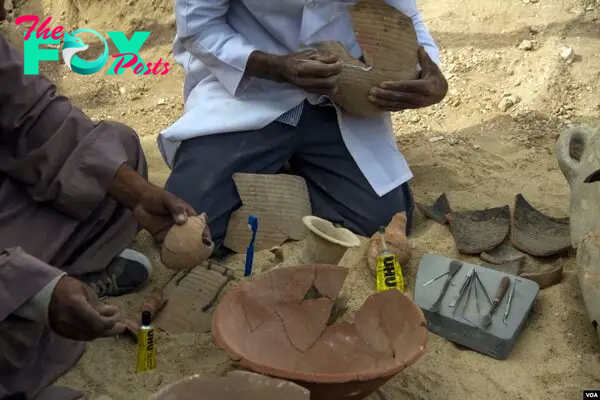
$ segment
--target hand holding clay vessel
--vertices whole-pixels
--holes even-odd
[[[200,214],[202,215],[189,217],[184,225],[174,225],[169,231],[166,236],[161,249],[161,262],[168,268],[176,270],[190,269],[205,262],[211,255],[214,247],[206,221],[207,217],[205,213]]]
[[[418,40],[412,19],[387,3],[383,0],[360,0],[351,11],[352,21],[357,40],[362,50],[365,63],[351,56],[340,42],[323,42],[317,47],[320,52],[339,56],[344,66],[343,71],[339,76],[337,92],[332,96],[332,100],[347,112],[353,115],[363,117],[373,117],[385,113],[368,100],[370,90],[385,81],[398,81],[418,79],[419,75],[417,68],[419,64],[418,51]]]
[[[396,256],[401,268],[410,260],[412,249],[408,241],[406,234],[406,227],[407,219],[405,211],[395,215],[385,229],[384,237],[387,245],[388,251]],[[377,259],[381,254],[383,248],[382,244],[381,235],[378,231],[371,237],[367,251],[367,260],[370,271],[375,275],[376,271]]]

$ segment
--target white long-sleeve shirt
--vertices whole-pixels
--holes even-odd
[[[349,11],[357,0],[175,0],[177,32],[173,48],[175,58],[184,68],[186,73],[184,90],[185,112],[183,116],[159,135],[158,144],[165,161],[171,166],[180,141],[204,135],[259,129],[269,124],[307,100],[313,105],[327,100],[324,96],[314,95],[289,85],[245,76],[244,72],[249,55],[256,50],[274,54],[284,54],[314,47],[320,42],[332,40],[340,41],[354,57],[360,57],[361,51],[354,33]],[[398,150],[393,133],[390,113],[371,118],[351,116],[336,106],[341,135],[350,153],[365,176],[378,195],[382,196],[413,177],[404,157]],[[416,0],[382,0],[411,17],[414,23],[419,41],[436,64],[440,62],[439,50],[428,31],[416,6]]]

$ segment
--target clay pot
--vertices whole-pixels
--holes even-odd
[[[396,256],[401,267],[404,267],[406,263],[410,260],[412,249],[408,241],[406,234],[406,227],[407,219],[405,211],[395,215],[385,229],[384,236],[387,245],[388,251]],[[381,254],[383,247],[380,233],[375,233],[370,239],[367,251],[367,259],[370,272],[375,275],[376,271],[377,259]]]
[[[198,216],[189,217],[184,225],[174,225],[168,232],[162,245],[161,254],[161,262],[168,268],[176,270],[190,269],[205,262],[210,256],[214,248],[214,244],[211,240],[206,221],[206,214],[204,213]]]
[[[302,221],[309,231],[301,258],[302,262],[306,264],[337,264],[349,248],[360,246],[360,241],[357,236],[347,229],[335,227],[331,222],[314,216],[305,216]]]
[[[306,389],[291,382],[243,371],[233,371],[222,377],[195,375],[185,378],[165,387],[152,396],[149,400],[237,400],[241,399],[248,400],[309,400],[309,394]]]
[[[222,298],[214,313],[212,330],[216,343],[244,368],[267,375],[296,382],[311,391],[311,400],[360,400],[366,398],[392,377],[417,361],[425,352],[428,333],[423,313],[407,296],[395,289],[371,295],[356,313],[352,322],[340,322],[330,321],[335,302],[348,272],[348,268],[322,264],[280,268],[245,280]]]

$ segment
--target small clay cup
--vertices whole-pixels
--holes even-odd
[[[356,247],[360,246],[360,241],[356,235],[347,229],[335,227],[332,223],[328,221],[315,216],[305,216],[302,221],[309,231],[305,243],[304,249],[301,257],[301,261],[306,264],[328,264],[335,265],[341,260],[348,248]]]

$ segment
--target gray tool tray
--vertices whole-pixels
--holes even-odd
[[[439,279],[423,288],[423,284],[447,271],[453,259],[433,254],[425,254],[420,261],[415,284],[415,302],[423,311],[430,331],[446,339],[496,359],[504,360],[509,356],[529,314],[534,300],[539,292],[539,286],[536,282],[516,276],[503,273],[476,265],[464,263],[459,272],[454,276],[443,300],[438,314],[431,312],[431,307],[438,298],[447,276]],[[468,292],[465,293],[460,303],[453,307],[448,306],[458,295],[467,274],[474,267],[492,301],[503,276],[508,276],[511,281],[507,291],[492,317],[492,323],[487,329],[482,326],[482,319],[492,307],[478,284],[479,316],[477,310],[474,291],[472,291],[463,315],[462,310],[466,303]],[[517,280],[507,323],[502,322],[510,292]],[[453,314],[453,310],[458,307],[457,311]]]

